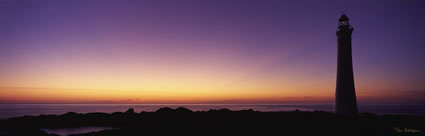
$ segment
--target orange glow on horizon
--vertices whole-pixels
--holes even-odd
[[[257,91],[246,92],[242,91],[212,92],[194,92],[190,93],[181,91],[155,91],[155,92],[131,90],[106,90],[84,89],[70,89],[48,88],[30,88],[8,87],[0,87],[0,103],[79,103],[84,104],[88,103],[119,104],[200,104],[204,103],[231,104],[272,104],[295,103],[333,103],[333,91],[329,91],[329,94],[313,94],[307,95],[303,93],[292,93],[295,91],[267,93],[268,92],[260,93]],[[401,96],[390,93],[386,95],[379,95],[370,93],[366,95],[358,95],[358,101],[361,102],[380,101],[388,99],[401,98]],[[409,95],[405,95],[404,98],[409,97]]]
[[[226,93],[222,92],[214,92],[190,93],[179,91],[156,91],[156,93],[140,91],[106,90],[78,89],[63,89],[41,88],[26,88],[6,87],[2,87],[0,94],[0,102],[19,103],[268,103],[291,102],[302,102],[307,100],[308,102],[321,101],[328,99],[326,96],[303,96],[300,94],[296,95],[292,93],[259,93],[254,91],[250,92],[236,91],[230,91]]]

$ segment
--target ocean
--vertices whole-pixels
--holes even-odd
[[[252,109],[258,111],[293,111],[297,109],[303,111],[312,111],[316,110],[323,111],[333,111],[333,104],[0,104],[0,119],[5,119],[13,117],[17,117],[26,115],[35,116],[43,114],[46,115],[53,114],[57,115],[64,114],[68,112],[84,113],[95,112],[102,112],[106,113],[119,112],[124,112],[130,108],[134,108],[135,112],[148,111],[155,111],[160,108],[165,107],[175,108],[180,107],[184,107],[194,111],[206,111],[210,109],[219,109],[226,108],[232,110],[241,110]],[[425,105],[359,105],[359,112],[371,112],[379,115],[386,114],[420,115],[425,115]]]

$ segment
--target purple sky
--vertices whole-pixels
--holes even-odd
[[[353,38],[353,60],[357,94],[361,96],[374,98],[381,94],[388,94],[385,100],[398,100],[405,103],[422,103],[425,92],[425,8],[425,1],[421,0],[261,0],[254,1],[244,0],[154,0],[148,1],[120,0],[0,0],[0,76],[0,87],[20,87],[104,89],[139,89],[158,89],[152,82],[148,88],[131,83],[116,84],[108,86],[110,82],[116,82],[118,75],[122,82],[154,79],[172,84],[175,90],[193,89],[195,93],[197,88],[204,91],[213,82],[212,88],[220,88],[221,83],[235,83],[236,88],[244,82],[249,84],[258,83],[262,92],[270,82],[277,83],[270,85],[280,89],[285,88],[295,91],[310,90],[303,93],[284,93],[289,95],[293,94],[299,97],[309,96],[312,87],[319,86],[318,92],[328,96],[333,96],[336,73],[336,37],[337,21],[343,11],[347,14],[354,29]],[[195,79],[202,87],[185,87],[180,85]],[[174,84],[183,75],[187,75],[187,80]],[[169,80],[165,81],[162,75],[172,75]],[[98,82],[96,78],[105,78],[104,82]],[[145,79],[140,78],[145,75],[150,75]],[[227,95],[223,92],[215,95]],[[131,75],[142,75],[137,78]]]

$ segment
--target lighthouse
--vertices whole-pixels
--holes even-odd
[[[351,36],[354,28],[350,26],[349,22],[349,18],[344,14],[339,19],[338,29],[336,33],[337,37],[337,76],[336,85],[335,102],[335,106],[334,110],[335,114],[352,116],[358,113],[357,103],[356,99],[355,88],[353,72],[352,55],[352,50],[351,43],[352,45],[352,40]]]

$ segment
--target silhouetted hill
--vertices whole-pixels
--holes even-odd
[[[8,133],[1,136],[9,135],[14,136],[20,135],[43,136],[49,135],[39,129],[42,128],[70,128],[88,126],[104,126],[118,128],[116,129],[73,135],[76,136],[106,136],[163,135],[167,134],[176,135],[381,135],[385,136],[406,135],[423,135],[425,128],[425,116],[389,115],[380,116],[370,113],[366,113],[356,116],[342,116],[327,112],[318,111],[310,112],[304,112],[299,110],[288,112],[261,112],[250,110],[233,111],[226,109],[203,111],[194,112],[188,109],[182,107],[175,109],[165,107],[159,109],[155,112],[146,112],[136,113],[132,108],[125,112],[103,113],[93,113],[81,114],[72,112],[61,115],[56,115],[24,116],[0,121],[0,130]],[[422,132],[411,133],[414,129]],[[398,128],[402,131],[397,132]]]

